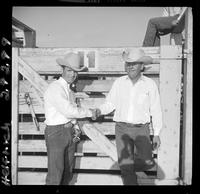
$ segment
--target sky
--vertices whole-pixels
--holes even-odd
[[[36,45],[39,47],[107,47],[133,47],[141,46],[145,35],[148,20],[153,17],[157,17],[162,15],[162,7],[13,7],[13,17],[14,17],[27,25],[36,31]]]

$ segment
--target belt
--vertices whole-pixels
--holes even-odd
[[[134,128],[135,127],[141,127],[145,125],[146,124],[132,124]]]
[[[128,125],[132,127],[141,127],[145,125],[150,124],[148,123],[143,124],[141,123],[135,124],[123,122],[117,122],[120,124]]]
[[[69,128],[74,126],[73,122],[72,124],[71,121],[68,122],[63,124],[53,125],[46,125],[49,127],[64,126],[65,128]]]
[[[71,128],[75,125],[69,121],[69,122],[64,124],[64,127],[67,128]]]

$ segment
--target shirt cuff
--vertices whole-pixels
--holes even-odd
[[[87,110],[86,117],[92,117],[92,111],[91,110]]]
[[[154,136],[159,136],[160,133],[160,129],[156,129],[155,131],[154,129]]]

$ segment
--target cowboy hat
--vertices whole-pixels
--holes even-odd
[[[146,65],[151,63],[153,62],[153,58],[149,56],[145,56],[145,54],[143,50],[142,49],[134,48],[136,49],[127,50],[123,51],[122,56],[122,57],[125,62],[141,62]]]
[[[71,52],[67,54],[63,57],[65,58],[57,58],[56,61],[60,66],[68,67],[75,71],[79,72],[82,71],[86,71],[87,69],[87,67],[83,66],[85,67],[81,67],[80,64],[80,56],[78,54]]]

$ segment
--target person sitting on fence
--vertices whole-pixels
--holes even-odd
[[[174,36],[175,44],[177,45],[181,45],[182,43],[182,34],[181,34],[185,27],[185,15],[182,16],[186,8],[180,7],[166,7],[165,9],[164,7],[163,15],[164,16],[160,17],[151,18],[148,23],[146,33],[143,42],[143,47],[149,47],[156,46],[160,46],[160,36],[170,34],[168,33],[172,33]],[[181,13],[182,18],[181,16],[180,21],[179,18],[178,18]]]
[[[156,150],[160,145],[160,141],[159,134],[162,127],[162,116],[159,92],[156,83],[151,79],[141,74],[145,65],[150,63],[154,60],[150,57],[145,55],[143,49],[136,49],[134,50],[124,51],[122,56],[125,63],[125,70],[128,75],[123,76],[115,80],[106,98],[105,103],[96,109],[96,117],[108,114],[115,110],[113,119],[116,123],[115,127],[116,143],[119,167],[120,167],[123,183],[125,185],[138,185],[136,171],[143,171],[152,168],[155,164],[155,163],[152,157],[152,144],[150,140],[150,132],[149,127],[150,121],[152,116],[152,122],[154,131],[153,144]],[[134,151],[135,147],[137,151],[137,157],[135,157]]]
[[[86,67],[80,67],[80,59],[79,55],[71,52],[67,54],[64,58],[59,58],[55,61],[63,68],[62,77],[50,84],[45,92],[44,96],[45,120],[46,125],[45,132],[45,140],[47,149],[48,161],[48,171],[46,179],[46,185],[68,185],[73,176],[72,171],[74,162],[74,158],[75,146],[76,138],[74,138],[74,132],[78,131],[76,120],[78,118],[91,117],[95,114],[93,110],[81,108],[76,105],[75,101],[74,92],[70,88],[70,84],[72,84],[77,77],[78,72],[86,70]]]

